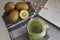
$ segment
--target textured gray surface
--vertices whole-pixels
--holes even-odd
[[[26,34],[24,34],[19,37],[14,40],[29,40],[29,39]],[[48,37],[49,39],[48,35],[48,34],[43,38],[39,40],[49,40]]]
[[[11,1],[16,2],[14,3],[21,1],[19,0],[0,0],[0,40],[10,40],[8,32],[6,27],[2,18],[2,16],[4,12],[3,8],[6,2]],[[56,28],[56,27],[49,23],[45,21],[44,21],[46,24],[50,26],[50,28],[48,30],[49,35],[52,37],[52,40],[60,40],[60,30]],[[31,1],[32,0],[30,0],[30,1]]]

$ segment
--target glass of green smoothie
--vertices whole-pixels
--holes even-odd
[[[45,36],[46,34],[46,26],[45,28],[43,21],[42,23],[42,19],[41,21],[38,17],[36,18],[34,18],[28,22],[27,27],[27,34],[30,40],[39,40]]]

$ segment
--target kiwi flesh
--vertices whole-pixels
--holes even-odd
[[[26,10],[21,10],[19,14],[20,18],[23,19],[27,19],[29,16],[29,12]]]

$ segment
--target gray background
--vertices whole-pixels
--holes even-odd
[[[3,7],[4,7],[5,3],[7,3],[8,1],[12,1],[16,3],[16,2],[19,2],[20,0],[0,0],[0,40],[10,40],[10,38],[6,26],[2,18],[2,15],[3,15],[4,11]],[[52,37],[52,40],[60,40],[60,29],[58,29],[54,25],[51,24],[46,21],[43,20],[45,22],[45,24],[49,25],[50,28],[48,30],[49,35]],[[35,0],[34,1],[36,2]],[[30,0],[30,1],[32,1]],[[38,1],[37,2],[38,2]]]

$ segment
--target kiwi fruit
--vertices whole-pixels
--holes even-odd
[[[16,3],[16,9],[19,10],[27,10],[28,8],[28,4],[25,2],[20,2]]]
[[[13,2],[9,2],[5,4],[4,9],[6,12],[9,12],[15,8],[15,4]]]
[[[19,15],[21,19],[25,19],[28,18],[29,14],[30,13],[26,10],[21,10],[19,14]]]
[[[13,10],[13,12],[12,10],[8,16],[8,21],[12,23],[13,23],[17,22],[19,18],[18,14],[18,10]]]

